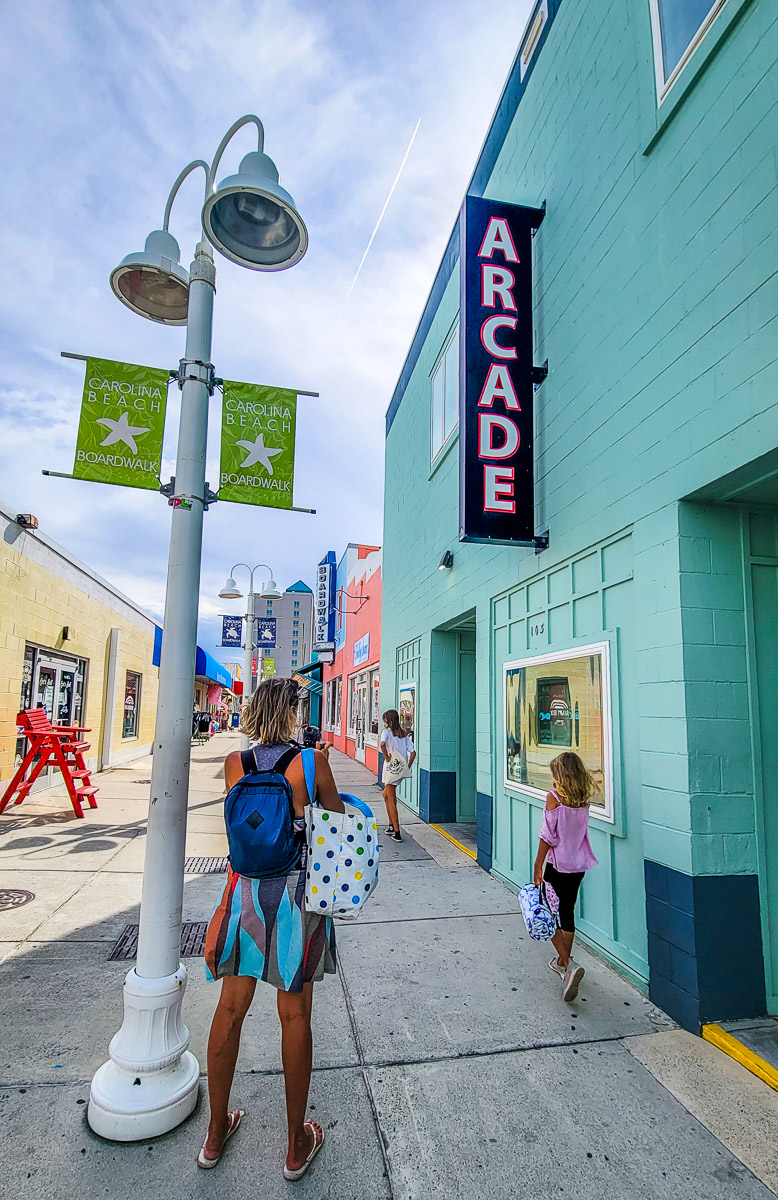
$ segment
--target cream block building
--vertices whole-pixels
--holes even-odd
[[[17,713],[22,709],[44,705],[53,723],[89,726],[87,765],[95,771],[148,754],[153,742],[162,630],[141,608],[39,530],[20,524],[14,511],[0,503],[0,781],[9,780],[27,745],[17,728]],[[58,775],[51,769],[42,776],[34,790],[57,782]]]

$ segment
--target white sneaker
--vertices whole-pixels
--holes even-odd
[[[580,984],[585,974],[585,969],[571,959],[570,959],[567,971],[564,976],[563,995],[563,999],[568,1002],[574,1001],[577,997]]]
[[[563,967],[557,958],[556,958],[549,961],[548,965],[549,969],[562,978],[564,978],[567,969]]]

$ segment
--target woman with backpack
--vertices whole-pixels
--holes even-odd
[[[385,833],[396,842],[402,842],[400,829],[396,795],[397,782],[410,776],[410,769],[416,757],[411,731],[405,729],[401,724],[398,711],[393,709],[385,712],[382,717],[384,727],[379,740],[384,759],[382,778],[383,789],[382,794],[386,806],[389,823]]]
[[[241,728],[255,745],[248,751],[230,753],[225,760],[225,782],[229,794],[225,807],[232,856],[225,889],[207,930],[205,952],[207,976],[222,979],[222,990],[210,1032],[208,1048],[208,1085],[211,1114],[208,1133],[197,1160],[201,1169],[216,1167],[227,1141],[238,1128],[244,1113],[228,1107],[243,1021],[251,1005],[258,978],[277,988],[288,1127],[288,1150],[282,1174],[291,1181],[301,1178],[325,1140],[320,1124],[305,1117],[312,1066],[311,1017],[313,982],[336,972],[333,920],[305,910],[305,805],[309,803],[299,746],[291,741],[296,726],[300,687],[294,680],[272,677],[261,681],[242,718]],[[315,789],[318,800],[333,812],[345,812],[326,756],[315,750]],[[235,788],[248,775],[244,788]],[[244,874],[234,870],[235,859]]]

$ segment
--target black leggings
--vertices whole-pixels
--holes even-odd
[[[575,933],[574,909],[580,887],[584,877],[584,872],[568,873],[558,872],[554,866],[547,862],[545,866],[544,878],[553,888],[559,899],[558,923],[560,930],[571,933]]]

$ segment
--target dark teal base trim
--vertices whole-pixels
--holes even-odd
[[[477,792],[476,803],[477,831],[477,862],[485,871],[491,871],[492,861],[493,801],[491,795]]]
[[[721,875],[691,876],[646,859],[645,870],[650,998],[685,1028],[697,1033],[703,1024],[716,1021],[764,1016],[766,1001],[758,883],[756,875]]]
[[[420,769],[419,776],[419,815],[424,822],[437,824],[456,821],[456,795],[457,781],[455,772],[431,771]]]

